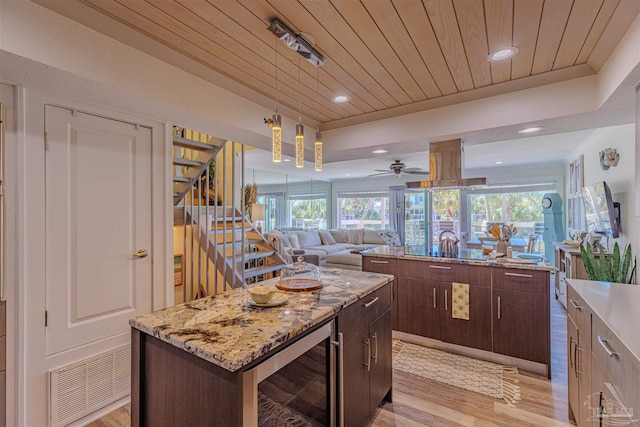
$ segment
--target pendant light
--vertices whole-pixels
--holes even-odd
[[[300,90],[301,86],[301,75],[300,60],[300,56],[298,56],[299,75],[298,84],[299,106],[298,104],[299,116],[299,120],[296,126],[295,149],[295,164],[296,168],[304,168],[304,127],[301,122],[301,94]]]
[[[275,109],[275,113],[272,117],[272,162],[277,163],[282,162],[282,140],[281,117],[278,113],[278,52],[277,48],[279,40],[276,35],[275,55],[276,53],[275,62]]]
[[[319,97],[320,99],[319,90],[319,65],[316,68],[317,73],[316,77],[317,107],[317,127],[315,135],[314,152],[314,157],[315,171],[320,172],[322,171],[322,148],[323,150],[322,134],[320,130],[319,117]]]

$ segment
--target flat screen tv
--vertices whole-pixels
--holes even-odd
[[[615,238],[619,237],[620,227],[619,203],[612,202],[611,192],[606,182],[602,181],[588,186],[583,187],[582,191],[587,231],[592,232],[598,232]]]

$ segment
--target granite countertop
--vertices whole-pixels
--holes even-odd
[[[640,360],[640,333],[638,329],[640,322],[640,286],[636,285],[592,281],[566,278],[567,281],[584,300],[598,317],[611,329],[626,347]]]
[[[487,266],[502,268],[514,268],[547,271],[553,271],[554,267],[545,263],[536,263],[534,264],[514,262],[506,262],[506,259],[488,259],[488,257],[482,254],[482,250],[474,249],[464,249],[460,251],[458,258],[450,258],[446,257],[425,255],[424,250],[418,251],[415,249],[425,247],[411,247],[407,248],[403,246],[398,247],[386,246],[380,246],[375,248],[370,249],[360,252],[364,256],[372,256],[392,258],[436,262],[448,264],[457,264]],[[513,256],[517,255],[516,251]],[[523,259],[522,262],[527,262]]]
[[[310,292],[285,292],[289,298],[286,304],[278,307],[258,308],[247,305],[249,294],[245,289],[240,288],[221,294],[174,306],[131,319],[129,323],[133,327],[232,372],[238,370],[302,333],[332,317],[341,309],[390,282],[394,276],[383,274],[328,268],[320,268],[323,289]],[[278,278],[257,283],[263,286],[277,284]]]

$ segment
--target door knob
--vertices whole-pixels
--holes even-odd
[[[148,251],[145,249],[140,249],[132,256],[139,258],[143,258],[147,256],[148,255]]]

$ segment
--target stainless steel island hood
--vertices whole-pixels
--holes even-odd
[[[461,188],[486,185],[486,178],[462,178],[463,160],[463,156],[462,141],[459,139],[448,141],[429,143],[429,181],[409,182],[405,184],[406,188],[443,189]]]

